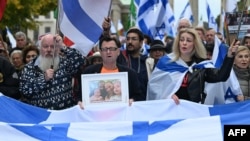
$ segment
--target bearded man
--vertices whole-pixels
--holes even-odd
[[[60,36],[55,36],[51,34],[47,34],[41,39],[41,43],[39,49],[41,54],[30,63],[25,66],[22,72],[20,79],[20,91],[26,99],[27,103],[36,106],[43,108],[55,110],[65,109],[73,106],[77,104],[73,97],[72,78],[86,61],[79,51],[76,50],[76,49],[64,47]],[[60,53],[63,52],[63,55]]]

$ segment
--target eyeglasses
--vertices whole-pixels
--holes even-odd
[[[37,56],[35,55],[27,55],[26,58],[35,58]]]
[[[135,41],[139,39],[135,37],[126,37],[127,42],[128,41],[130,40]]]
[[[106,47],[108,48],[101,48],[100,50],[104,52],[107,52],[108,50],[111,51],[115,51],[119,48],[115,47],[108,47],[110,48]]]

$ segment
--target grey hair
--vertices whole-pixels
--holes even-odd
[[[26,34],[24,32],[20,31],[15,33],[15,38],[24,37],[25,41],[27,39]]]

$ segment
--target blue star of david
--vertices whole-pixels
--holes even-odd
[[[166,25],[165,27],[165,23],[162,23],[162,25],[158,27],[156,27],[156,32],[155,36],[157,36],[161,38],[161,40],[164,36],[164,32],[160,32],[165,29]]]

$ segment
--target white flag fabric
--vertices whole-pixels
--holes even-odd
[[[182,18],[188,19],[192,24],[194,21],[194,19],[191,7],[189,1],[188,1],[186,5],[181,14],[179,19],[184,19]]]
[[[205,101],[205,104],[213,105],[214,104],[221,104],[235,102],[237,101],[237,95],[242,94],[243,94],[239,83],[237,78],[232,68],[228,68],[232,70],[231,71],[230,76],[227,81],[223,82],[215,83],[206,83],[205,90],[207,94],[207,97]],[[213,64],[214,64],[216,68],[220,68],[226,55],[227,55],[228,47],[219,40],[217,36],[215,36],[215,43],[212,58]]]
[[[102,23],[104,19],[105,16],[107,18],[111,3],[111,0],[60,0],[59,3],[60,6],[59,11],[60,11],[59,22],[61,32],[72,41],[74,42],[74,47],[80,51],[85,57],[93,47],[96,42],[98,41],[100,36],[102,32]]]
[[[11,45],[12,48],[16,47],[16,40],[12,34],[7,26],[6,25],[6,29],[8,37],[10,41]]]
[[[111,22],[111,28],[110,29],[111,33],[112,33],[116,34],[117,32],[117,31],[112,21]]]
[[[63,110],[48,110],[28,105],[7,97],[0,94],[0,131],[1,133],[0,140],[27,140],[31,141],[44,140],[49,141],[56,140],[54,141],[68,140],[73,141],[77,140],[92,141],[97,141],[110,140],[114,141],[127,140],[152,141],[167,139],[173,141],[178,141],[182,140],[189,141],[212,141],[223,141],[223,129],[224,125],[233,124],[250,124],[250,109],[249,111],[250,101],[249,101],[213,106],[203,105],[183,100],[181,101],[180,105],[177,105],[170,99],[150,101],[134,102],[131,107],[126,104],[107,104],[96,106],[89,106],[82,110],[77,106]],[[176,136],[176,133],[182,133],[182,136]]]
[[[208,26],[209,28],[213,28],[217,33],[218,30],[218,26],[215,20],[216,19],[213,14],[207,1],[206,2],[206,8],[208,20]]]

